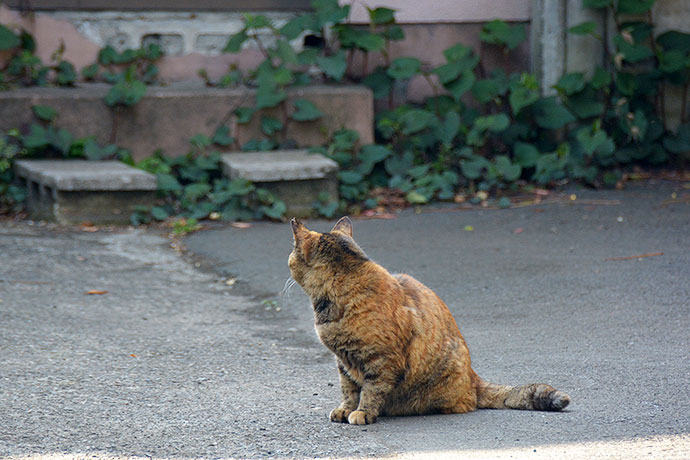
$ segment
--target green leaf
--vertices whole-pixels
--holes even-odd
[[[378,25],[382,24],[386,24],[394,22],[395,10],[387,8],[381,7],[373,9],[367,8],[371,22]]]
[[[298,58],[296,53],[290,44],[285,40],[278,40],[276,43],[276,53],[279,58],[285,63],[292,64],[298,64]]]
[[[472,51],[471,48],[466,46],[461,43],[457,43],[457,44],[450,47],[443,51],[443,54],[447,61],[450,62],[457,61],[469,57]]]
[[[540,154],[539,150],[535,146],[531,144],[520,142],[516,142],[514,146],[514,159],[516,163],[524,168],[532,167],[535,166]]]
[[[604,109],[604,104],[598,100],[597,95],[594,89],[587,87],[585,90],[577,94],[567,97],[567,103],[568,107],[578,118],[583,119],[598,116],[600,116]]]
[[[479,103],[487,103],[493,101],[497,97],[504,93],[497,79],[486,79],[484,80],[479,80],[475,82],[472,88],[472,93]]]
[[[558,129],[575,120],[577,119],[564,107],[558,102],[556,96],[541,99],[532,106],[534,111],[536,124],[543,128],[550,129]]]
[[[505,197],[501,197],[497,202],[497,206],[502,209],[508,208],[511,206],[511,202],[509,198],[504,196]]]
[[[316,17],[315,26],[316,30],[322,29],[325,25],[338,23],[344,20],[349,14],[350,5],[347,5],[340,7],[336,0],[312,0],[312,6],[315,10]]]
[[[249,107],[238,107],[234,112],[237,118],[237,123],[241,124],[245,124],[250,122],[256,109]]]
[[[280,131],[283,127],[283,123],[279,120],[273,117],[267,116],[261,116],[261,128],[262,132],[268,136],[272,136],[275,133]]]
[[[33,112],[36,117],[43,121],[52,122],[56,118],[57,114],[56,110],[49,106],[43,105],[35,105],[31,107]]]
[[[259,109],[274,107],[279,104],[287,98],[287,94],[283,90],[277,89],[268,89],[264,87],[259,87],[256,92],[256,108]]]
[[[420,109],[410,109],[404,113],[400,118],[400,121],[402,125],[402,132],[407,135],[416,133],[428,127],[435,118],[434,114],[426,110]]]
[[[473,126],[482,131],[487,131],[499,132],[505,130],[509,126],[510,122],[510,118],[504,113],[500,113],[492,115],[483,116],[476,118]]]
[[[612,140],[607,135],[605,131],[599,129],[593,130],[589,127],[586,126],[579,129],[576,134],[576,138],[587,155],[590,156],[596,151],[601,148],[607,151],[612,152],[615,147]]]
[[[493,20],[485,25],[480,32],[480,39],[486,43],[503,46],[510,50],[514,49],[516,47],[526,39],[526,33],[524,25],[520,24],[516,25],[510,25],[501,20]]]
[[[158,221],[162,221],[168,218],[170,216],[169,215],[165,208],[164,208],[160,206],[156,206],[152,207],[150,212],[152,217]]]
[[[475,180],[481,177],[484,170],[490,166],[490,163],[484,157],[475,156],[471,159],[463,159],[461,162],[461,172],[467,179],[471,180]]]
[[[340,50],[335,55],[330,57],[318,56],[316,59],[317,64],[322,71],[328,76],[336,81],[340,81],[344,75],[347,65],[344,50]]]
[[[654,54],[650,48],[644,45],[630,43],[621,35],[616,35],[613,40],[616,46],[625,60],[631,63],[636,63],[653,56]]]
[[[170,174],[157,174],[158,190],[165,192],[176,192],[182,190],[182,186],[174,176]]]
[[[471,71],[467,71],[462,74],[460,78],[451,83],[445,85],[446,88],[450,93],[456,101],[460,101],[461,97],[469,90],[472,88],[476,80],[475,74]]]
[[[385,43],[385,39],[380,35],[375,34],[371,33],[363,33],[355,36],[354,43],[357,47],[369,52],[378,52],[384,49]]]
[[[675,135],[670,133],[667,134],[663,139],[663,145],[669,152],[680,155],[690,153],[690,124],[684,124],[679,126]]]
[[[478,56],[471,55],[467,57],[449,62],[438,67],[433,70],[433,73],[437,74],[441,83],[445,85],[453,81],[460,76],[465,73],[471,72],[476,66],[478,62]]]
[[[375,164],[380,162],[387,158],[392,154],[391,150],[387,147],[383,145],[372,144],[368,144],[361,147],[360,151],[358,155],[361,160],[371,164]]]
[[[189,139],[190,144],[199,149],[202,149],[211,145],[213,141],[209,137],[203,134],[199,133]]]
[[[82,76],[87,80],[93,80],[98,76],[99,70],[99,65],[100,64],[96,63],[85,67],[81,69]]]
[[[125,106],[131,106],[136,104],[142,99],[146,92],[146,86],[143,82],[136,80],[129,82],[123,80],[112,86],[106,95],[104,99],[107,105],[112,106],[120,105]]]
[[[408,79],[417,74],[421,67],[421,62],[418,58],[403,57],[395,59],[387,70],[387,74],[391,77],[398,80]]]
[[[385,68],[379,67],[372,73],[365,77],[362,83],[368,87],[373,91],[375,99],[380,99],[388,96],[393,86],[393,79],[387,74]]]
[[[690,34],[672,30],[664,33],[660,35],[656,38],[656,42],[665,50],[675,50],[684,53],[690,52]]]
[[[341,182],[350,185],[357,184],[363,181],[364,177],[361,173],[355,171],[351,171],[345,170],[347,171],[340,171],[338,175]]]
[[[193,183],[184,187],[184,198],[191,201],[196,201],[201,198],[207,195],[211,190],[210,184],[206,183]]]
[[[294,40],[304,32],[306,28],[309,21],[309,15],[300,15],[291,19],[284,25],[279,29],[279,33],[285,37],[289,40]]]
[[[562,76],[554,87],[561,92],[567,95],[569,95],[580,92],[584,89],[586,82],[583,73],[575,72],[577,73],[569,73]]]
[[[271,21],[267,16],[263,15],[256,15],[245,13],[244,18],[245,25],[247,29],[258,29],[271,26]]]
[[[412,190],[406,194],[406,201],[407,201],[412,204],[424,204],[428,202],[428,199],[423,195],[417,191],[416,190]]]
[[[287,209],[286,205],[282,200],[277,200],[270,206],[263,206],[260,208],[264,215],[272,219],[277,220],[281,219],[285,213]]]
[[[391,176],[404,176],[407,172],[407,171],[413,167],[414,156],[411,151],[406,151],[400,155],[392,155],[387,158],[384,163],[385,169]]]
[[[519,179],[522,172],[522,167],[518,164],[512,164],[508,156],[502,155],[498,155],[494,160],[496,168],[499,174],[505,181],[509,182],[513,182],[518,179]]]
[[[658,53],[659,63],[659,69],[665,73],[672,73],[680,71],[689,67],[686,57],[686,53],[676,50],[671,50]]]
[[[609,86],[611,82],[612,77],[610,72],[600,67],[597,67],[594,73],[590,82],[591,86],[595,89],[600,89]]]
[[[447,113],[442,125],[441,126],[441,132],[439,137],[442,142],[446,144],[451,144],[459,132],[461,123],[460,117],[457,112],[452,111]]]
[[[57,83],[64,86],[67,85],[71,85],[75,82],[77,78],[77,74],[73,64],[67,61],[61,61],[55,69],[56,71]]]
[[[589,35],[597,37],[600,35],[597,32],[597,24],[592,21],[587,21],[582,23],[581,23],[568,29],[569,32],[576,35]]]
[[[100,160],[104,158],[111,157],[117,152],[118,148],[116,145],[112,144],[106,146],[102,148],[99,146],[95,140],[91,138],[92,139],[88,139],[84,145],[84,156],[89,160]]]
[[[48,131],[39,124],[33,124],[30,126],[30,130],[29,134],[23,137],[22,141],[25,147],[29,149],[36,149],[45,147],[49,144],[50,140],[48,136]]]
[[[12,30],[5,26],[0,23],[0,51],[12,49],[18,47],[21,43],[20,38]]]
[[[240,178],[236,178],[228,182],[224,191],[229,194],[233,196],[245,196],[254,191],[255,187],[251,182],[245,179]]]
[[[311,121],[316,120],[322,117],[323,113],[310,101],[306,99],[296,99],[294,103],[296,111],[292,114],[291,118],[298,121]]]
[[[231,144],[235,139],[229,135],[230,130],[228,126],[224,125],[220,125],[215,131],[212,140],[213,144],[215,144],[223,146],[227,146]]]
[[[509,96],[509,102],[514,115],[517,115],[523,108],[528,106],[532,104],[538,100],[539,96],[538,92],[530,89],[523,86],[519,86],[512,90]]]
[[[241,31],[231,36],[222,52],[236,53],[240,51],[242,45],[248,38],[246,31],[246,29],[242,29]]]
[[[646,13],[652,6],[656,0],[618,0],[617,6],[616,10],[618,14],[623,14],[638,15]]]

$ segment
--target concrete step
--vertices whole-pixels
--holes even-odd
[[[285,202],[287,209],[286,213],[290,217],[307,217],[312,213],[313,203],[317,200],[320,193],[325,192],[330,202],[339,200],[337,175],[338,169],[338,163],[320,154],[310,153],[306,150],[285,150],[280,151],[243,153],[237,152],[231,152],[222,155],[223,174],[231,179],[242,178],[252,181],[258,186],[266,189]]]
[[[117,116],[116,143],[132,152],[136,160],[149,156],[159,147],[167,156],[180,156],[190,150],[189,139],[199,133],[210,135],[234,108],[254,105],[256,90],[245,88],[210,88],[192,84],[175,84],[165,87],[149,87],[143,99],[134,106],[120,110]],[[0,92],[0,130],[25,127],[36,121],[31,110],[32,105],[48,105],[57,110],[56,126],[64,128],[77,137],[95,136],[100,144],[109,143],[113,126],[113,112],[102,100],[111,86],[103,84],[83,84],[76,88],[22,88]],[[329,136],[341,128],[357,130],[362,144],[372,143],[374,139],[373,94],[368,88],[360,86],[310,85],[287,90],[287,108],[292,113],[294,99],[305,98],[312,102],[324,115],[321,119],[313,121],[290,121],[286,135],[297,142],[298,148],[324,144]],[[254,138],[261,139],[261,114],[283,119],[280,109],[270,109],[254,115],[250,124],[237,124],[233,116],[227,122],[232,136],[236,137],[241,145]]]
[[[54,220],[62,224],[78,224],[87,221],[96,224],[127,224],[131,213],[135,211],[136,206],[152,206],[157,188],[156,176],[116,161],[52,160],[19,160],[14,166],[16,176],[27,188],[27,210],[34,219]]]

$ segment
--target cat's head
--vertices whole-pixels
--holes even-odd
[[[366,255],[353,239],[352,223],[348,217],[342,217],[328,233],[320,233],[308,229],[299,221],[295,219],[291,220],[294,242],[294,246],[288,261],[292,277],[296,281],[308,292],[310,287],[322,286],[331,281],[335,276],[349,273],[368,259]]]

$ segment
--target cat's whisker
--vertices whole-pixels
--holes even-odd
[[[290,277],[286,281],[283,289],[281,292],[281,305],[286,306],[291,306],[291,300],[290,296],[292,287],[296,284],[296,281]]]

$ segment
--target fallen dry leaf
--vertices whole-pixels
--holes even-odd
[[[654,253],[649,253],[631,256],[618,257],[614,257],[606,258],[605,261],[617,261],[632,260],[645,258],[652,257],[661,256],[665,254],[662,252],[656,252]]]
[[[93,223],[89,222],[84,222],[80,225],[80,229],[85,232],[96,232],[100,230],[100,227],[94,225]]]
[[[247,229],[252,227],[254,226],[250,223],[244,222],[232,222],[230,225],[233,227],[241,229]]]
[[[523,232],[524,231],[523,228],[519,227],[521,228],[517,228],[513,230],[514,235],[515,234],[519,234]]]
[[[103,295],[108,293],[110,291],[104,290],[89,290],[83,293],[86,295]]]
[[[136,358],[137,358],[137,355],[133,353],[131,353],[130,356]]]

